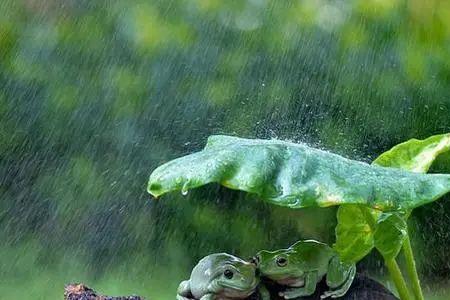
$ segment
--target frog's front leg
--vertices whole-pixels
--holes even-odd
[[[350,288],[356,273],[356,266],[353,264],[347,264],[340,261],[338,257],[334,257],[330,263],[329,268],[326,279],[327,284],[332,290],[328,291],[321,295],[321,299],[329,297],[334,298],[338,298],[344,296]]]
[[[189,300],[193,299],[190,288],[190,281],[188,280],[186,280],[181,282],[177,290],[177,300]]]
[[[294,299],[299,297],[308,296],[314,294],[318,280],[318,276],[317,271],[312,271],[307,273],[306,272],[304,285],[303,287],[295,288],[289,288],[284,291],[279,293],[280,296],[285,298],[286,299]]]
[[[216,298],[214,294],[207,294],[203,296],[199,299],[202,300],[215,300]]]
[[[270,295],[270,293],[265,285],[261,283],[259,286],[259,296],[261,300],[271,300]]]

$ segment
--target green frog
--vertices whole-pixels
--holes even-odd
[[[350,287],[356,274],[356,265],[341,262],[337,253],[330,247],[326,244],[312,240],[304,240],[296,243],[289,248],[273,251],[260,251],[254,258],[256,264],[260,272],[261,277],[266,278],[281,285],[286,286],[286,290],[280,292],[280,297],[287,299],[293,299],[313,295],[316,289],[316,286],[326,274],[326,283],[330,290],[321,295],[322,299],[327,297],[336,298],[344,296]]]
[[[256,265],[229,254],[223,253],[215,253],[207,256],[200,260],[198,264],[193,269],[189,280],[184,281],[179,284],[177,299],[182,300],[198,299],[203,300],[220,300],[243,299],[247,298],[257,290],[259,283],[259,278],[256,274]],[[268,296],[264,293],[260,299],[269,300]]]

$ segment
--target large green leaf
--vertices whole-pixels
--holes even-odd
[[[344,204],[363,204],[383,211],[411,209],[435,200],[450,190],[450,175],[434,174],[418,174],[392,168],[373,166],[301,144],[272,140],[247,139],[225,136],[211,136],[204,150],[171,161],[159,167],[151,174],[147,190],[156,197],[168,192],[179,190],[186,192],[190,189],[214,182],[230,188],[253,193],[265,200],[279,205],[297,208],[312,206],[323,207]]]

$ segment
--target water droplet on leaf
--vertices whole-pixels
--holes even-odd
[[[183,186],[181,192],[183,196],[186,196],[187,195],[189,190],[188,183],[187,181]]]

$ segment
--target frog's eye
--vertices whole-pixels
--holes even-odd
[[[284,257],[278,257],[276,260],[276,262],[279,267],[283,267],[287,265],[287,259]]]
[[[234,275],[234,273],[230,270],[228,269],[224,271],[224,274],[225,278],[230,279],[232,279]]]

